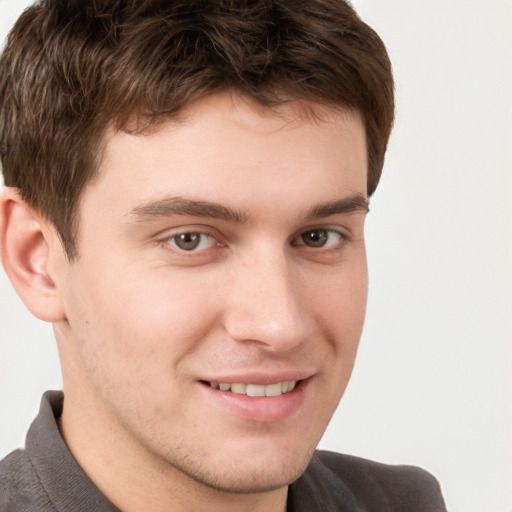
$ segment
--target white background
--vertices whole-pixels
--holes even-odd
[[[372,204],[367,231],[370,271],[370,291],[368,318],[353,379],[322,443],[323,447],[391,463],[415,464],[427,468],[440,480],[450,512],[512,512],[512,188],[512,0],[358,0],[353,2],[363,18],[378,31],[387,45],[393,61],[397,86],[397,119],[381,183]],[[27,427],[37,411],[40,394],[46,389],[60,387],[59,368],[51,328],[31,318],[11,289],[6,276],[0,272],[0,455],[22,444]],[[2,39],[26,1],[0,0],[0,35]]]

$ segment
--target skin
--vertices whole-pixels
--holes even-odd
[[[31,215],[34,226],[31,233],[41,230],[26,269],[44,280],[46,302],[28,285],[18,284],[18,290],[36,316],[53,322],[62,364],[65,399],[60,428],[73,456],[104,494],[122,511],[284,511],[288,487],[304,470],[345,389],[351,373],[364,320],[367,290],[367,274],[364,235],[367,160],[364,128],[359,115],[317,106],[321,121],[303,117],[294,103],[272,112],[236,95],[216,94],[188,108],[181,122],[168,122],[149,136],[109,133],[99,176],[86,187],[79,208],[78,259],[68,263],[54,230],[12,192],[3,192],[4,234]],[[268,384],[285,380],[303,380],[291,394],[249,401],[209,388],[204,381],[235,382],[242,380]],[[4,237],[3,259],[8,272],[15,253]],[[178,244],[198,238],[200,244],[193,250],[181,250]]]

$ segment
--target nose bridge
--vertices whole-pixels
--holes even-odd
[[[269,350],[278,351],[288,350],[299,344],[306,338],[308,330],[308,317],[302,299],[302,292],[296,269],[283,250],[260,251],[249,260],[240,260],[234,272],[235,277],[230,294],[231,298],[225,320],[225,326],[231,337],[239,341],[250,341],[265,345]]]

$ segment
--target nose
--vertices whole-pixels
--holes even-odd
[[[292,350],[304,342],[312,332],[312,318],[305,304],[305,291],[299,274],[299,270],[283,253],[272,255],[268,253],[255,255],[247,261],[240,261],[233,267],[228,292],[228,306],[225,311],[224,320],[224,327],[232,339],[254,343],[268,351],[281,352]]]

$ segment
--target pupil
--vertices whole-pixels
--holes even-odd
[[[200,234],[196,233],[184,233],[176,236],[176,245],[180,248],[186,250],[190,250],[195,249],[199,245],[200,241]]]
[[[305,244],[314,247],[320,247],[324,246],[327,241],[328,236],[327,231],[323,230],[314,230],[316,231],[311,231],[304,233],[303,238]]]

